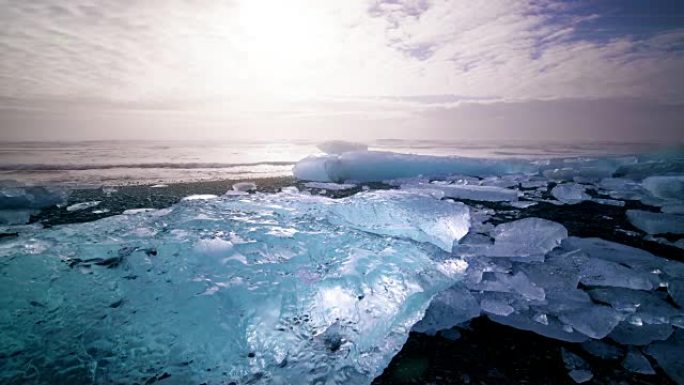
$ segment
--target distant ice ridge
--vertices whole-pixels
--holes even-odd
[[[369,384],[401,348],[412,326],[420,319],[433,296],[462,279],[466,264],[449,259],[450,245],[468,231],[468,208],[463,204],[437,200],[430,195],[398,191],[361,193],[346,199],[336,200],[289,191],[280,194],[212,197],[184,200],[171,208],[110,217],[98,221],[27,232],[0,245],[0,309],[3,366],[0,382],[61,383],[149,383],[168,378],[174,383],[288,383]]]

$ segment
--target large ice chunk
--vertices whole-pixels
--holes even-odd
[[[334,222],[339,222],[358,229],[378,234],[406,238],[421,242],[429,242],[450,253],[454,242],[458,241],[468,232],[470,221],[469,210],[467,206],[459,202],[450,202],[433,199],[429,194],[418,194],[410,192],[393,190],[363,193],[341,200],[330,211],[336,215],[330,219]]]
[[[305,158],[297,163],[292,171],[297,179],[310,181],[325,182],[342,182],[349,180],[360,182],[378,182],[386,180],[412,177],[421,175],[430,176],[445,176],[457,174],[464,175],[483,176],[530,172],[538,171],[538,166],[529,161],[509,159],[500,160],[457,157],[440,157],[436,156],[404,154],[376,151],[352,151],[336,155],[314,156]]]
[[[627,216],[631,224],[643,231],[649,234],[661,234],[665,233],[684,234],[684,216],[672,214],[658,213],[641,210],[627,210]]]
[[[397,209],[414,218],[408,227],[439,213],[433,225],[420,227],[428,231],[450,223],[448,213],[468,216],[465,207],[422,197],[401,196],[427,213],[418,220],[415,212],[394,201],[396,194],[375,193],[359,204],[300,194],[286,193],[183,201],[169,209],[110,217],[99,221],[30,231],[3,242],[0,252],[0,322],[3,365],[0,383],[151,383],[163,378],[174,383],[285,383],[368,384],[376,377],[403,345],[412,326],[421,318],[433,295],[455,284],[463,270],[430,258],[436,248],[402,238],[375,234],[374,225],[361,226],[361,221],[372,219],[350,209]],[[453,228],[440,236],[459,237],[459,218]],[[353,221],[331,219],[346,213]],[[405,235],[398,227],[391,232]]]
[[[684,200],[684,176],[656,176],[648,177],[643,180],[642,185],[653,195],[658,198]]]

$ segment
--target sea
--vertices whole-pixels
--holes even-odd
[[[317,147],[318,141],[148,141],[0,142],[0,181],[10,181],[28,185],[65,185],[74,187],[189,182],[240,179],[253,179],[291,175],[293,164],[307,156],[321,152]],[[585,157],[644,153],[662,147],[661,143],[586,142],[580,143],[553,142],[476,141],[379,139],[365,143],[372,150],[417,154],[487,158],[526,158]]]

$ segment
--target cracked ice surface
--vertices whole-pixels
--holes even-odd
[[[177,383],[227,382],[356,384],[369,383],[401,348],[412,326],[421,318],[433,295],[458,282],[466,265],[430,258],[444,252],[424,241],[446,246],[467,230],[468,207],[419,194],[374,192],[336,201],[326,198],[292,193],[186,200],[168,209],[111,217],[99,221],[30,232],[2,245],[0,263],[2,374],[1,380],[40,383],[140,383],[169,375]],[[411,218],[386,232],[383,220],[393,220],[395,211]],[[379,213],[376,222],[363,212]]]

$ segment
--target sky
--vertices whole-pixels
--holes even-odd
[[[684,1],[672,0],[460,0],[157,0],[135,1],[75,0],[59,2],[48,0],[0,0],[0,140],[194,139],[366,139],[383,138],[434,139],[684,141]]]

